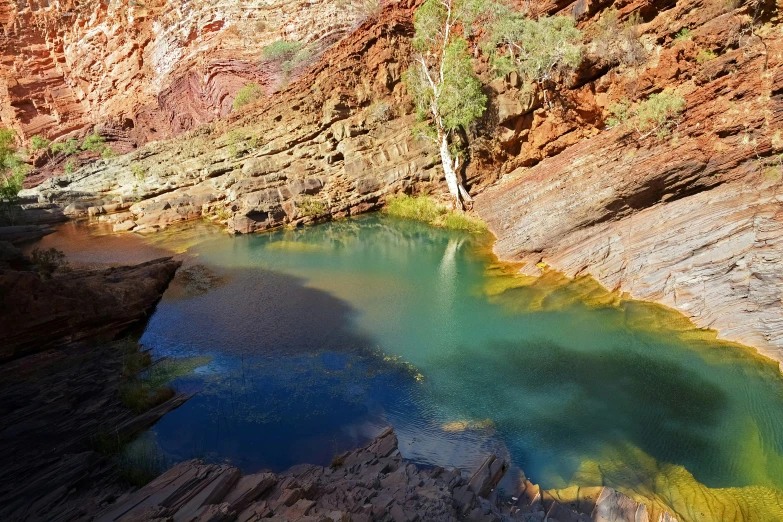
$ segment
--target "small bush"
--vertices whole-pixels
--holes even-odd
[[[235,130],[231,130],[227,135],[227,148],[229,153],[231,157],[238,157],[240,154],[240,150],[239,146],[242,141],[243,143],[242,135],[239,131]]]
[[[516,70],[528,81],[543,85],[559,76],[564,77],[571,73],[582,62],[582,34],[573,18],[568,16],[541,17],[537,20],[526,18],[520,13],[510,10],[503,13],[492,27],[484,49],[490,54],[490,64],[498,75],[502,76]]]
[[[69,156],[75,154],[79,151],[79,143],[75,138],[71,138],[63,142],[55,143],[51,145],[51,149],[53,153],[62,153],[66,156]]]
[[[295,41],[289,41],[279,40],[265,47],[262,52],[263,59],[266,61],[270,61],[283,62],[291,59],[302,49],[303,45],[302,43]]]
[[[238,91],[233,101],[233,106],[234,112],[245,106],[253,103],[261,98],[263,93],[261,88],[257,83],[253,82],[246,85]]]
[[[110,146],[106,145],[102,151],[101,152],[101,156],[103,159],[107,159],[115,157],[117,155],[114,151]]]
[[[84,138],[80,149],[92,152],[99,153],[103,152],[105,145],[104,146],[105,140],[96,130],[92,133]]]
[[[146,172],[144,168],[138,163],[133,163],[130,167],[131,172],[134,176],[137,181],[142,182],[146,179]]]
[[[0,129],[0,200],[6,201],[10,201],[15,199],[22,188],[24,180],[29,168],[15,147],[16,132],[11,129]]]
[[[328,211],[325,203],[313,197],[306,196],[300,199],[295,203],[301,215],[305,217],[318,217],[325,214]]]
[[[169,468],[170,464],[166,455],[150,434],[141,438],[128,444],[117,457],[117,461],[121,478],[130,485],[137,487],[143,487]]]
[[[665,91],[660,93],[651,95],[647,100],[632,105],[630,101],[625,99],[610,106],[609,110],[612,115],[606,122],[611,127],[628,124],[636,130],[639,140],[655,133],[660,138],[671,133],[672,127],[676,126],[680,115],[687,105],[683,97],[674,93]]]
[[[77,166],[76,162],[72,159],[70,159],[65,163],[64,167],[64,171],[66,174],[70,174],[74,172],[76,170]]]
[[[36,151],[43,150],[48,148],[51,142],[47,139],[39,135],[34,135],[31,139],[31,150]]]
[[[624,23],[620,23],[617,9],[608,9],[603,14],[594,27],[593,47],[595,52],[609,64],[622,64],[626,66],[634,66],[645,62],[647,58],[647,51],[639,39],[638,28],[640,21],[638,14],[634,13]]]
[[[32,250],[30,255],[30,259],[38,273],[45,279],[51,278],[52,275],[57,269],[68,265],[65,254],[61,251],[53,247],[45,250],[42,250],[37,247]]]
[[[676,41],[685,41],[690,39],[691,37],[691,33],[690,29],[686,28],[682,28],[674,37],[675,42]]]
[[[699,52],[696,57],[697,64],[702,64],[708,61],[715,59],[718,55],[712,51],[708,49],[704,49]]]
[[[313,58],[313,54],[310,50],[305,48],[297,52],[292,58],[281,63],[281,68],[282,72],[288,75],[298,66],[309,61]]]

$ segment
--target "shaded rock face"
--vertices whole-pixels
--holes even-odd
[[[70,520],[87,520],[127,490],[115,463],[108,455],[96,452],[96,437],[102,435],[112,441],[129,440],[155,422],[163,415],[185,402],[189,396],[179,394],[141,415],[134,414],[122,404],[119,394],[126,351],[121,343],[98,344],[90,342],[73,344],[66,349],[52,349],[0,364],[0,466],[5,471],[0,478],[0,519],[50,522]]]
[[[56,275],[50,279],[43,279],[35,272],[27,270],[0,269],[0,293],[2,299],[0,313],[0,363],[53,347],[89,338],[109,339],[144,317],[160,298],[181,263],[170,258],[162,258],[139,265],[98,270],[76,270]]]
[[[516,502],[500,504],[494,489],[508,467],[504,461],[491,455],[468,480],[458,471],[449,471],[439,467],[421,469],[401,458],[394,433],[390,428],[367,447],[339,456],[331,468],[300,464],[279,475],[267,472],[244,476],[233,466],[186,461],[174,467],[138,491],[125,495],[96,518],[99,522],[162,521],[166,520],[251,522],[263,520],[312,522],[427,521],[511,521],[542,522],[546,520],[575,521],[649,522],[646,508],[610,488],[594,488],[573,505],[562,504],[530,483]],[[668,522],[676,520],[665,513],[662,520]]]
[[[238,1],[220,5],[205,0],[168,2],[160,0],[99,3],[78,0],[54,1],[25,0],[0,4],[0,55],[4,64],[0,79],[0,122],[16,129],[25,140],[36,134],[54,138],[98,124],[105,126],[104,133],[129,145],[167,137],[229,113],[234,94],[251,80],[271,89],[279,82],[279,71],[258,66],[263,47],[279,39],[332,42],[366,15],[352,3],[315,2],[302,5],[274,0],[260,2]]]

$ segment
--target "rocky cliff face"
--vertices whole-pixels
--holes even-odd
[[[783,42],[776,18],[738,48],[734,42],[749,14],[706,5],[695,9],[692,2],[682,3],[659,14],[647,24],[648,32],[663,44],[637,77],[613,78],[609,74],[593,82],[596,103],[622,89],[640,89],[643,94],[676,86],[688,102],[681,122],[672,137],[639,139],[634,132],[621,128],[609,129],[529,168],[516,168],[477,199],[477,208],[498,238],[495,251],[503,258],[523,262],[523,272],[537,274],[541,262],[571,276],[590,274],[609,288],[629,293],[634,298],[656,301],[678,309],[701,326],[717,329],[722,337],[754,346],[774,359],[783,361],[783,209],[781,195],[783,133],[783,71],[780,67]],[[670,41],[666,35],[679,31],[681,27],[693,27],[689,41]],[[701,63],[695,58],[702,49],[714,49],[719,56]]]
[[[584,64],[544,102],[541,93],[524,89],[516,75],[492,82],[480,64],[492,105],[470,141],[471,159],[465,171],[478,211],[498,238],[496,252],[505,259],[523,262],[523,271],[536,274],[544,264],[573,276],[590,273],[608,287],[670,305],[727,338],[756,346],[777,360],[783,359],[783,284],[779,186],[783,173],[783,73],[780,67],[783,44],[775,3],[696,0],[645,2],[579,2],[538,5],[538,13],[574,14],[588,41]],[[388,3],[377,20],[369,20],[324,54],[319,62],[290,85],[254,107],[192,130],[171,141],[153,143],[127,156],[94,164],[47,182],[23,194],[41,213],[47,206],[62,207],[71,216],[88,215],[115,223],[115,230],[154,231],[172,222],[206,215],[241,233],[377,209],[389,192],[426,190],[437,195],[444,190],[435,150],[411,137],[412,108],[399,78],[407,66],[414,2]],[[607,129],[608,106],[623,98],[639,100],[665,89],[675,89],[687,102],[679,125],[670,136],[642,138],[626,127]],[[616,8],[621,23],[638,13],[636,45],[604,40],[598,23],[609,8]]]
[[[258,65],[263,47],[279,39],[307,42],[334,42],[369,13],[350,1],[297,3],[273,0],[259,2],[243,0],[220,3],[205,1],[122,0],[96,3],[79,0],[5,0],[0,3],[0,59],[3,65],[0,77],[0,120],[4,126],[13,126],[24,140],[36,134],[51,138],[99,125],[104,133],[119,141],[118,150],[124,152],[137,143],[168,137],[230,113],[234,93],[252,80],[271,90],[279,83],[279,70]]]

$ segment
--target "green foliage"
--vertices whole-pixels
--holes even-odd
[[[104,146],[105,140],[96,130],[93,133],[85,137],[82,143],[81,148],[82,150],[86,150],[91,152],[100,153],[104,150],[105,144]]]
[[[48,148],[51,142],[47,139],[39,135],[34,135],[31,139],[31,149],[34,151],[44,150]]]
[[[404,81],[415,103],[419,122],[432,117],[433,104],[437,108],[437,112],[443,131],[447,133],[461,127],[465,128],[482,115],[486,107],[487,97],[483,92],[481,82],[473,71],[472,60],[467,51],[467,42],[461,38],[454,38],[444,51],[443,64],[443,80],[433,89],[427,78],[427,74],[420,65],[414,64],[404,75]],[[429,136],[433,133],[424,128],[420,129],[422,135]]]
[[[101,152],[101,156],[103,159],[107,159],[112,158],[118,156],[110,146],[106,145]]]
[[[326,204],[322,201],[310,196],[304,196],[297,201],[296,205],[301,215],[307,217],[315,218],[325,214],[328,210]]]
[[[702,64],[717,58],[717,54],[711,50],[707,49],[702,49],[704,50],[700,50],[696,57],[697,64]]]
[[[117,463],[121,478],[129,485],[139,487],[146,485],[165,471],[171,466],[169,460],[152,435],[146,435],[128,444],[117,457]]]
[[[231,157],[238,157],[240,154],[239,144],[243,141],[242,138],[242,134],[237,130],[231,130],[227,135],[227,148],[229,153]]]
[[[37,247],[32,250],[30,255],[30,259],[39,275],[45,279],[49,279],[57,269],[68,265],[65,254],[61,251],[53,247],[48,249],[42,250]]]
[[[677,41],[682,41],[689,40],[691,37],[691,32],[689,28],[684,27],[674,36],[674,40]]]
[[[443,228],[454,230],[460,230],[472,233],[479,233],[487,230],[487,226],[485,222],[467,213],[458,211],[452,211],[445,215],[440,223]]]
[[[456,38],[446,47],[443,65],[443,79],[437,99],[439,114],[442,119],[444,128],[448,131],[455,130],[461,127],[466,128],[483,114],[487,103],[487,98],[482,89],[482,84],[473,71],[472,61],[468,51],[468,43],[462,38]]]
[[[16,198],[23,185],[24,179],[30,167],[25,163],[15,147],[16,132],[11,129],[0,129],[0,200],[10,201]]]
[[[607,121],[610,127],[625,124],[631,125],[636,131],[640,139],[655,133],[660,139],[671,133],[672,127],[676,126],[680,115],[686,107],[686,102],[683,97],[672,92],[665,91],[660,93],[654,94],[644,101],[632,105],[629,100],[625,99],[609,107],[609,111],[613,114]]]
[[[527,81],[541,84],[567,74],[580,65],[582,58],[582,33],[576,28],[574,18],[567,16],[542,17],[537,20],[529,19],[512,10],[505,10],[492,25],[484,48],[490,54],[490,63],[500,75],[516,69]]]
[[[294,57],[295,54],[302,49],[303,45],[302,43],[295,41],[289,41],[279,40],[265,47],[262,51],[263,60],[270,61],[281,62],[289,60]]]
[[[233,101],[233,108],[235,111],[260,99],[263,93],[261,88],[257,83],[253,82],[246,85],[238,91]]]
[[[134,176],[137,181],[142,182],[146,179],[146,171],[143,166],[137,163],[133,163],[130,167],[131,172]]]
[[[427,196],[416,196],[400,195],[388,197],[384,211],[388,214],[397,217],[432,223],[448,212],[446,206],[440,204],[433,199]]]
[[[314,57],[312,51],[306,48],[303,48],[296,53],[292,58],[281,63],[281,71],[287,75],[291,73],[296,67],[309,61]]]
[[[70,160],[67,160],[64,166],[64,171],[66,174],[70,174],[74,172],[75,171],[77,167],[76,162],[72,159],[68,159]]]
[[[64,142],[55,143],[51,145],[51,149],[53,153],[62,153],[67,156],[73,155],[79,151],[79,143],[75,138],[70,138]]]
[[[420,221],[439,227],[476,233],[485,231],[487,227],[483,221],[471,215],[461,211],[451,211],[444,205],[425,195],[417,196],[400,195],[389,197],[384,212],[392,216]]]

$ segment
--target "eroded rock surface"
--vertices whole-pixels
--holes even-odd
[[[328,468],[302,464],[278,475],[267,472],[244,476],[233,466],[188,461],[179,464],[139,490],[124,496],[96,519],[101,522],[162,521],[166,520],[251,522],[265,520],[286,522],[453,521],[498,521],[649,522],[646,508],[610,488],[594,488],[573,505],[561,504],[531,484],[515,502],[499,502],[495,487],[508,467],[504,461],[491,455],[468,480],[458,471],[450,471],[439,467],[422,469],[401,459],[394,432],[390,428],[367,447],[342,455]],[[661,520],[668,522],[676,520],[665,514]]]
[[[762,54],[760,48],[729,50],[710,67],[730,67],[733,72],[707,80],[694,71],[682,70],[675,79],[681,81],[688,107],[673,137],[638,139],[635,133],[622,127],[606,131],[532,167],[515,170],[476,199],[476,207],[498,238],[495,248],[501,258],[524,262],[525,273],[537,274],[540,261],[571,276],[589,273],[611,289],[627,292],[634,298],[660,302],[680,310],[701,326],[714,328],[725,338],[758,347],[763,353],[779,361],[783,360],[783,197],[778,156],[783,148],[783,74],[779,71],[783,38],[768,42],[772,55]],[[711,23],[695,31],[698,37],[710,38]]]

